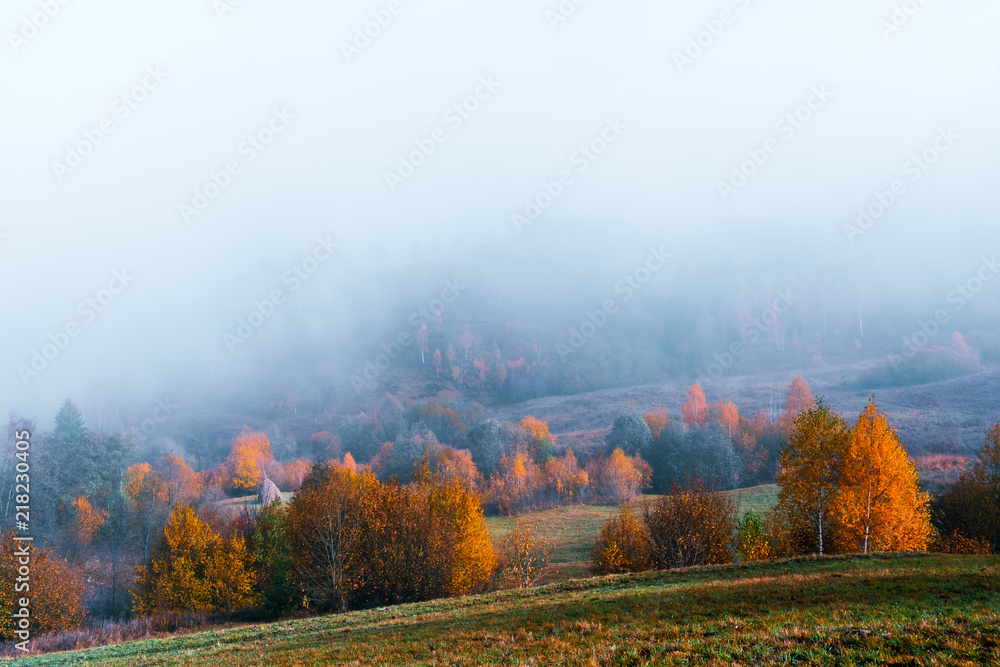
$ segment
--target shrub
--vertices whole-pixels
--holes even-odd
[[[1000,552],[1000,423],[990,429],[980,454],[972,468],[963,473],[944,493],[933,499],[931,509],[932,518],[937,529],[943,535],[953,535],[956,531],[967,538],[977,542],[988,544],[994,552]]]
[[[48,633],[72,630],[79,627],[87,617],[84,602],[84,585],[81,577],[73,567],[54,558],[51,549],[39,549],[31,543],[14,541],[15,534],[13,530],[7,530],[0,534],[0,641],[24,641],[24,637],[18,637],[14,634],[18,620],[13,616],[20,608],[20,598],[30,597],[30,632],[32,638]],[[21,555],[26,548],[30,562],[30,591],[16,590]]]
[[[623,506],[618,516],[610,519],[604,523],[592,551],[592,571],[596,574],[610,574],[645,571],[653,568],[648,532],[645,525],[630,507]]]
[[[959,554],[982,555],[989,554],[991,551],[989,543],[984,539],[969,538],[956,529],[950,534],[946,536],[938,536],[931,545],[931,551],[937,553]]]
[[[523,525],[519,522],[515,522],[515,527],[504,536],[500,550],[500,566],[499,571],[501,588],[526,588],[537,584],[547,571],[551,548],[549,542],[539,535],[537,526]]]
[[[763,561],[771,558],[771,545],[767,531],[761,518],[754,511],[746,511],[740,519],[737,525],[736,556],[741,562]]]
[[[651,556],[655,567],[663,569],[701,565],[729,563],[733,557],[733,534],[736,527],[736,509],[732,500],[719,492],[707,490],[703,481],[696,478],[683,486],[675,484],[669,493],[662,496],[654,503],[643,508],[643,518],[648,532]]]

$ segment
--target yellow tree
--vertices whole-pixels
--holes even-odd
[[[838,525],[842,551],[918,551],[926,549],[933,535],[929,510],[929,494],[919,491],[918,472],[888,421],[872,397],[852,429],[849,446],[844,461],[838,501],[833,509]]]
[[[850,432],[843,420],[820,399],[814,407],[798,416],[786,447],[781,452],[777,482],[780,488],[778,510],[788,521],[800,550],[806,551],[816,547],[822,556],[824,548],[824,526],[828,527],[837,499],[841,472],[850,440]]]
[[[531,449],[531,454],[535,461],[542,465],[553,456],[555,438],[550,434],[548,423],[529,415],[519,422],[519,426],[527,432],[530,440],[529,445]]]
[[[685,401],[681,409],[683,425],[687,428],[704,425],[707,418],[708,408],[706,399],[700,385],[694,384],[690,388]]]
[[[228,463],[232,474],[234,488],[250,490],[254,489],[261,481],[264,463],[273,459],[270,443],[265,434],[251,431],[247,426],[235,440],[228,459]]]
[[[221,539],[207,524],[200,520],[189,505],[179,503],[171,511],[164,529],[164,543],[154,554],[149,567],[141,566],[137,572],[136,586],[133,592],[137,614],[142,618],[158,611],[208,612],[250,606],[255,602],[255,579],[242,537],[238,535],[228,540]]]
[[[598,489],[608,496],[616,503],[620,504],[635,498],[640,494],[642,489],[648,486],[652,476],[652,468],[637,454],[631,457],[625,455],[622,449],[617,448],[606,459],[599,463],[598,474]]]

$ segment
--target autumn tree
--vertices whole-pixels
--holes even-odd
[[[648,487],[652,476],[652,468],[638,455],[628,456],[620,449],[615,449],[607,458],[592,461],[591,468],[588,472],[597,493],[606,496],[616,503],[620,504],[637,497],[644,488]]]
[[[850,442],[850,431],[842,419],[821,400],[797,418],[787,446],[781,453],[777,482],[780,487],[778,511],[785,515],[792,530],[801,542],[799,549],[806,550],[816,548],[821,556],[824,551],[824,525],[829,529],[830,520],[834,513],[844,462]]]
[[[288,531],[293,557],[294,572],[312,608],[346,611],[353,592],[364,583],[358,562],[364,537],[366,504],[371,502],[371,492],[378,483],[371,473],[358,473],[341,466],[316,464],[306,477],[300,490],[288,508]]]
[[[718,404],[713,406],[713,412],[722,430],[731,439],[737,434],[739,426],[739,412],[737,406],[731,401],[724,401],[720,398]]]
[[[701,388],[698,384],[694,384],[690,388],[685,401],[681,408],[682,422],[685,428],[690,428],[694,426],[700,426],[704,424],[708,415],[708,408],[706,400]]]
[[[538,464],[542,465],[553,456],[555,447],[555,438],[550,434],[548,423],[529,415],[519,422],[519,426],[528,434],[530,451],[531,455]]]
[[[534,494],[542,478],[541,473],[534,461],[529,457],[521,453],[517,453],[512,456],[502,456],[498,470],[490,479],[490,494],[501,513],[509,515],[517,514],[527,509],[534,499]]]
[[[108,516],[107,512],[99,508],[94,507],[87,496],[79,496],[73,500],[72,504],[74,517],[71,528],[74,550],[88,547],[99,529],[103,526]]]
[[[253,432],[249,427],[245,427],[233,443],[227,462],[232,476],[232,486],[237,490],[245,490],[249,491],[255,489],[262,479],[265,462],[273,461],[270,442],[265,433]]]
[[[839,497],[833,509],[833,516],[838,525],[838,549],[845,552],[894,551],[924,551],[933,537],[928,505],[929,495],[921,491],[918,484],[918,472],[885,416],[878,408],[873,396],[852,429],[841,472]]]
[[[253,606],[257,603],[256,578],[249,564],[246,544],[242,535],[237,533],[224,540],[198,517],[190,505],[178,503],[173,508],[163,529],[163,541],[155,551],[149,566],[140,566],[134,591],[136,613],[142,618],[160,611],[202,613],[221,611],[231,612],[235,609]]]
[[[138,540],[145,561],[151,557],[157,531],[166,517],[168,509],[166,485],[148,462],[133,464],[127,469],[125,477],[125,494],[129,501],[129,509],[134,518],[132,522],[136,527]]]
[[[800,413],[806,412],[814,406],[815,401],[808,385],[802,377],[798,376],[794,378],[790,384],[786,399],[785,410],[779,421],[786,437],[792,432],[796,420]]]
[[[441,594],[448,596],[459,596],[481,591],[493,574],[496,560],[480,502],[475,490],[459,477],[450,477],[440,473],[432,473],[426,463],[415,476],[416,489],[426,497],[430,515],[440,521],[445,534],[439,542],[443,552],[436,555],[437,560],[445,564],[446,568]]]
[[[660,438],[662,433],[670,426],[671,420],[667,412],[661,408],[647,412],[643,415],[643,419],[650,431],[652,437],[655,441]]]
[[[35,546],[33,542],[15,541],[16,533],[12,530],[5,530],[0,535],[0,642],[21,642],[45,634],[73,630],[81,626],[86,617],[84,578],[75,568],[57,559],[51,549],[42,549]],[[18,578],[26,557],[30,563],[30,589],[17,590]],[[22,598],[30,598],[28,628],[21,627],[19,618],[15,616],[23,606],[19,603]]]
[[[572,450],[568,448],[562,457],[550,459],[544,466],[545,485],[550,495],[557,501],[567,503],[579,500],[583,491],[589,485],[589,478],[586,470],[581,468]]]

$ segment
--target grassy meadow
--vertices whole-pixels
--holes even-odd
[[[412,665],[756,665],[794,662],[835,665],[888,664],[928,664],[987,665],[1000,663],[1000,556],[877,555],[865,557],[802,558],[788,561],[711,567],[575,580],[540,587],[223,630],[22,659],[17,663],[33,667],[56,665],[210,665],[214,667],[408,664]]]

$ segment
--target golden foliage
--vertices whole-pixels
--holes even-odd
[[[497,472],[491,479],[490,493],[502,514],[511,515],[524,511],[532,502],[541,477],[541,472],[533,460],[524,454],[518,453],[512,457],[507,455],[502,456]]]
[[[841,473],[850,441],[850,433],[845,423],[821,399],[814,407],[799,415],[789,439],[789,444],[781,452],[777,482],[780,486],[778,511],[785,516],[799,552],[824,551],[824,529],[828,538],[834,509],[838,501]]]
[[[835,548],[841,552],[898,551],[926,551],[934,533],[930,521],[929,494],[919,491],[918,472],[886,418],[871,398],[854,426],[841,471],[839,498],[833,509],[833,517],[837,524]]]
[[[28,542],[14,541],[15,534],[14,530],[5,530],[0,535],[0,641],[24,641],[23,637],[15,635],[20,620],[13,617],[21,607],[21,598],[30,599],[29,612],[30,634],[32,638],[45,634],[75,629],[81,626],[86,617],[86,609],[84,605],[85,587],[81,576],[73,567],[54,558],[51,549],[40,549]],[[24,560],[28,561],[29,581],[19,581],[19,568],[25,566]],[[29,552],[27,556],[20,554],[25,550]]]
[[[630,457],[625,455],[622,449],[617,448],[605,459],[594,461],[591,467],[595,473],[591,478],[595,484],[595,492],[606,497],[619,504],[636,498],[649,484],[652,477],[652,468],[637,454]]]
[[[653,563],[650,551],[649,537],[646,526],[630,507],[623,506],[618,515],[606,521],[603,525],[592,551],[592,563],[591,570],[596,574],[612,574],[643,571],[652,569]]]
[[[581,468],[571,448],[567,450],[562,457],[550,459],[544,466],[545,485],[548,491],[559,500],[563,502],[572,502],[580,498],[582,490],[589,485],[589,477],[587,472]]]
[[[238,533],[224,540],[198,517],[190,505],[178,503],[171,511],[163,530],[164,542],[155,550],[151,563],[138,569],[134,593],[136,613],[142,618],[160,611],[204,613],[218,611],[229,611],[255,605],[259,599],[255,590],[256,578],[250,562],[243,536]]]
[[[256,488],[262,478],[264,464],[273,460],[270,443],[265,434],[251,431],[247,426],[243,430],[233,443],[227,462],[232,478],[232,488],[250,490]]]
[[[428,458],[414,474],[415,485],[403,485],[395,481],[383,485],[368,471],[357,472],[342,466],[316,467],[310,472],[288,510],[289,534],[296,573],[312,608],[343,610],[356,605],[391,604],[480,591],[492,576],[496,561],[477,495],[459,479],[431,473]]]

